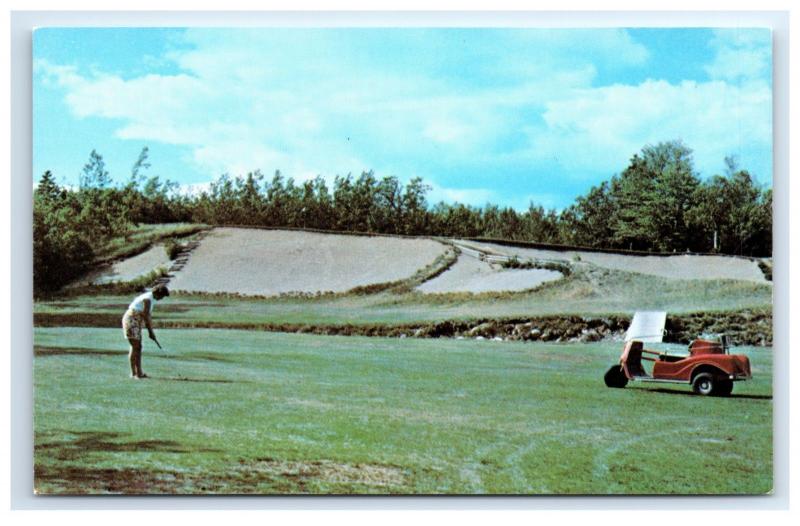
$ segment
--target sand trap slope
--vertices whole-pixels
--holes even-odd
[[[547,281],[555,280],[562,277],[561,273],[543,269],[501,269],[496,265],[492,266],[473,257],[462,254],[454,265],[439,276],[420,285],[417,290],[426,293],[468,292],[476,293],[494,291],[519,291],[533,288]]]
[[[226,228],[217,228],[210,232],[192,253],[186,265],[170,280],[170,287],[176,290],[207,292],[231,292],[254,295],[275,295],[291,292],[311,293],[328,291],[341,292],[360,286],[405,279],[432,262],[446,250],[446,246],[433,240],[357,236],[290,231]]]
[[[161,266],[170,267],[170,260],[163,245],[157,244],[144,252],[137,255],[114,263],[110,269],[103,270],[97,275],[90,276],[86,281],[97,284],[131,281],[136,278],[147,274]]]
[[[488,243],[462,242],[467,246],[479,248],[504,255],[517,256],[522,259],[533,258],[573,261],[578,257],[583,261],[605,268],[634,272],[676,279],[732,279],[768,283],[756,262],[743,258],[724,256],[693,255],[655,256],[642,256],[576,251],[562,251],[521,248]]]

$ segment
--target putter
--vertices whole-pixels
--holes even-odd
[[[162,346],[160,344],[156,338],[153,338],[154,343],[155,342],[159,349],[163,350]]]

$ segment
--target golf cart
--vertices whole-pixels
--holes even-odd
[[[734,382],[752,378],[748,356],[728,353],[728,341],[725,335],[693,340],[688,347],[688,354],[670,354],[666,352],[644,349],[644,343],[661,342],[665,332],[666,312],[636,312],[626,335],[624,347],[618,364],[613,365],[605,374],[604,379],[607,387],[622,388],[630,381],[665,383],[690,384],[697,395],[727,396],[731,394]],[[650,373],[645,369],[644,362],[652,362]]]

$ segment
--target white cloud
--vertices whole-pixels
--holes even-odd
[[[423,132],[423,136],[429,138],[434,141],[440,143],[454,143],[462,140],[469,131],[468,125],[452,120],[436,120],[428,123]]]
[[[499,31],[489,36],[480,32],[465,33],[477,56],[465,55],[457,40],[424,30],[403,32],[367,31],[352,33],[279,30],[189,30],[185,32],[185,42],[194,47],[171,52],[168,56],[183,72],[172,75],[148,75],[127,79],[101,72],[81,73],[77,69],[39,61],[37,72],[66,91],[65,100],[75,117],[100,117],[120,120],[115,135],[126,140],[155,141],[190,148],[190,160],[201,174],[235,173],[260,165],[266,172],[276,168],[303,174],[355,172],[420,155],[455,159],[487,150],[513,122],[520,106],[540,106],[549,96],[568,87],[587,86],[596,70],[587,60],[570,59],[566,67],[558,65],[558,56],[572,56],[582,43],[569,31]],[[592,55],[636,63],[646,58],[646,50],[623,31],[586,32],[594,39]],[[478,86],[468,89],[460,77],[474,70],[483,72]],[[537,54],[536,60],[520,60],[521,52]],[[494,75],[502,76],[502,84],[485,83]],[[533,72],[520,67],[523,63],[536,65]],[[466,60],[461,68],[451,64]],[[373,46],[386,52],[371,52]]]
[[[459,203],[476,207],[481,207],[491,202],[502,207],[509,206],[518,211],[526,211],[532,202],[535,206],[543,206],[546,210],[559,208],[559,203],[563,200],[563,196],[549,193],[539,193],[535,194],[525,193],[510,197],[502,195],[492,188],[460,188],[446,187],[430,183],[431,189],[427,196],[429,203],[434,204],[443,201],[447,203]]]
[[[496,192],[490,189],[484,188],[449,188],[440,186],[434,183],[428,183],[432,189],[427,196],[428,202],[434,204],[443,201],[448,203],[457,202],[462,204],[480,207],[489,202],[498,202],[498,196]]]
[[[718,33],[714,40],[716,59],[707,68],[714,81],[671,83],[659,80],[595,87],[598,70],[642,66],[650,58],[647,49],[623,30],[515,31],[469,35],[470,39],[439,39],[436,33],[412,32],[393,34],[366,31],[344,39],[340,33],[275,30],[187,30],[184,38],[191,48],[172,52],[168,57],[181,73],[127,78],[37,61],[36,74],[49,86],[64,90],[66,103],[75,116],[115,119],[119,124],[115,132],[120,139],[160,142],[185,147],[198,180],[208,180],[222,173],[243,174],[258,168],[269,175],[276,168],[300,181],[322,174],[329,182],[335,174],[357,173],[372,168],[402,177],[418,174],[435,184],[437,167],[466,165],[477,160],[500,174],[508,165],[555,166],[562,177],[605,176],[623,169],[631,155],[648,143],[680,138],[693,148],[699,169],[720,165],[724,156],[754,147],[767,148],[771,145],[770,86],[762,77],[765,69],[763,35]],[[504,200],[484,182],[464,181],[465,188],[434,187],[430,201],[454,200],[477,205]]]
[[[768,149],[771,144],[771,89],[764,83],[754,82],[741,86],[734,86],[722,81],[701,82],[685,81],[678,84],[649,80],[638,85],[619,85],[575,90],[561,99],[548,102],[543,117],[546,125],[528,128],[533,160],[553,160],[570,172],[591,174],[599,167],[619,172],[627,163],[628,159],[645,145],[679,138],[695,150],[696,167],[707,176],[715,172],[726,155],[740,153],[754,147]]]
[[[152,75],[126,80],[110,75],[80,76],[75,68],[52,65],[42,61],[37,64],[37,70],[51,85],[56,84],[66,90],[65,101],[75,116],[119,119],[121,123],[114,134],[121,139],[159,142],[189,147],[191,154],[188,160],[197,167],[200,177],[214,177],[222,173],[242,174],[260,167],[267,172],[278,168],[300,180],[314,176],[329,164],[346,169],[363,169],[368,166],[352,152],[342,151],[325,136],[325,124],[319,105],[305,100],[303,94],[291,95],[286,92],[272,92],[262,87],[245,88],[230,81],[218,82],[189,75]]]
[[[705,68],[710,77],[735,82],[756,79],[768,80],[771,70],[771,32],[767,29],[723,29],[715,31],[711,44],[716,53],[714,60]]]

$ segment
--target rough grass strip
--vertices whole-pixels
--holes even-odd
[[[187,329],[194,328],[255,330],[260,331],[327,335],[388,337],[497,339],[507,341],[582,342],[622,339],[630,321],[629,316],[612,315],[603,317],[549,316],[527,318],[488,318],[465,320],[450,320],[420,324],[332,324],[324,325],[281,323],[199,321],[187,320],[163,320],[155,322],[157,327]],[[669,316],[665,341],[685,344],[704,334],[726,333],[734,345],[772,346],[772,313],[767,310],[746,310],[733,312],[697,313]],[[74,313],[34,313],[34,327],[119,327],[122,314],[78,312]]]

